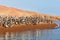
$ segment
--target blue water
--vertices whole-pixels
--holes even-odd
[[[34,31],[30,30],[22,32],[18,32],[14,33],[13,32],[9,33],[9,32],[4,33],[0,33],[0,40],[60,40],[60,26],[56,27],[58,28],[52,29],[40,30],[36,30]],[[59,21],[58,24],[60,24]]]
[[[19,32],[13,33],[9,33],[7,32],[0,35],[0,40],[60,40],[60,28],[56,29],[52,29],[50,30],[51,29],[47,30],[42,30],[30,31]]]

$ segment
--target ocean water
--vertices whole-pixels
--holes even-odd
[[[9,33],[9,32],[4,33],[0,33],[0,40],[60,40],[60,27],[59,29],[55,29],[43,30],[39,30],[31,31],[33,30],[21,32],[12,33],[14,32]]]
[[[20,32],[14,32],[16,33],[13,32],[9,33],[11,32],[0,33],[0,40],[60,40],[60,27],[59,29],[60,26],[56,27],[58,28],[53,29],[49,29],[41,30],[37,30],[33,31],[31,30]],[[60,24],[59,22],[56,23]]]

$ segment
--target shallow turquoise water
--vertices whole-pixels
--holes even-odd
[[[60,29],[58,25],[58,28],[52,29],[41,30],[37,30],[33,31],[31,30],[22,32],[18,32],[14,33],[13,32],[9,33],[9,32],[4,33],[0,33],[0,40],[60,40]],[[59,21],[58,24],[60,24]]]

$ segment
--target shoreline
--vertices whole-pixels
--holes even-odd
[[[22,25],[14,26],[10,28],[5,28],[0,26],[0,32],[18,32],[30,30],[34,30],[39,29],[41,30],[44,29],[42,30],[47,29],[53,29],[57,27],[59,25],[55,24],[41,24],[37,25],[29,25],[25,26],[27,25]]]

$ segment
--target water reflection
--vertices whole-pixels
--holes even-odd
[[[28,31],[20,32],[14,32],[16,33],[12,32],[10,33],[8,32],[4,33],[0,33],[0,40],[55,40],[60,39],[59,36],[60,38],[60,30],[59,32],[60,29],[51,29],[49,30],[40,30],[30,31],[32,30]]]

